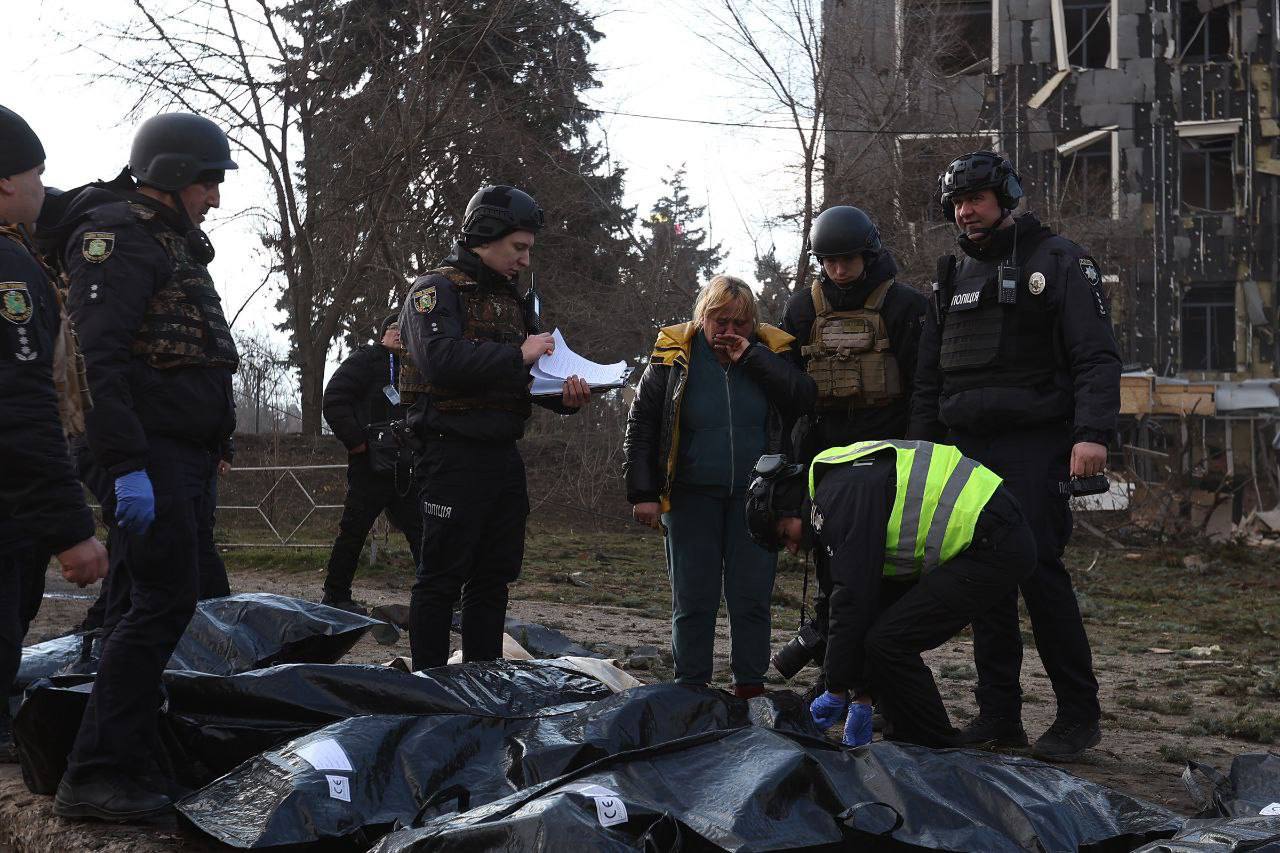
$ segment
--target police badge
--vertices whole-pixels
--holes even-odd
[[[1033,295],[1039,295],[1044,292],[1046,285],[1046,279],[1043,273],[1037,271],[1032,273],[1029,278],[1028,285],[1029,292]]]
[[[418,313],[429,313],[433,310],[437,303],[437,294],[435,285],[424,289],[415,294],[413,298],[413,302],[415,309]]]
[[[22,282],[0,282],[0,315],[10,322],[16,325],[23,325],[31,318],[33,310],[31,298],[26,284]]]
[[[114,247],[114,234],[110,232],[88,232],[83,236],[82,245],[82,255],[86,261],[93,263],[102,263],[110,257]]]
[[[1101,275],[1094,261],[1091,257],[1085,256],[1080,258],[1078,262],[1083,275],[1090,285],[1095,287],[1101,282]]]

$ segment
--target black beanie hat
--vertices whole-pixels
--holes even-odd
[[[385,335],[389,327],[394,324],[397,324],[399,320],[399,311],[388,315],[382,320],[379,326],[379,334],[380,338]]]
[[[5,178],[25,172],[45,162],[45,152],[39,138],[24,119],[10,109],[0,106],[0,178]]]

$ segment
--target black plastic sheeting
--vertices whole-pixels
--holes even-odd
[[[243,593],[198,602],[197,609],[168,664],[168,669],[230,675],[282,663],[297,662],[329,663],[339,660],[370,629],[383,623],[367,617],[304,600],[268,593]],[[90,674],[96,670],[98,648],[85,655],[85,634],[76,633],[25,648],[14,688],[19,693],[37,680],[60,674]]]
[[[1134,853],[1233,853],[1237,851],[1249,851],[1259,853],[1280,853],[1280,817],[1256,816],[1213,820],[1189,820],[1185,828],[1170,840],[1152,842],[1137,849]]]
[[[702,733],[758,725],[818,736],[805,704],[795,694],[780,692],[749,701],[712,689],[666,683],[639,687],[586,706],[568,707],[561,712],[531,719],[504,719],[468,713],[429,717],[381,715],[351,719],[327,727],[282,749],[264,754],[178,803],[178,811],[202,832],[239,848],[261,848],[346,840],[362,849],[398,822],[411,823],[420,812],[426,817],[489,803],[609,756]],[[732,776],[750,770],[736,765],[723,769]],[[320,758],[307,762],[297,752],[317,752]]]
[[[1181,832],[1168,841],[1155,842],[1140,849],[1146,853],[1198,853],[1202,851],[1266,851],[1280,853],[1280,753],[1247,753],[1234,757],[1228,776],[1200,762],[1189,762],[1183,774],[1183,780],[1191,799],[1199,805],[1198,819],[1189,820]],[[1199,778],[1209,782],[1208,792],[1200,785]]]
[[[565,656],[599,658],[604,656],[579,645],[560,632],[537,623],[530,623],[508,616],[505,620],[504,631],[513,638],[536,658],[553,658]]]
[[[881,742],[849,751],[823,741],[757,727],[704,735],[611,757],[556,780],[458,814],[438,817],[421,827],[393,832],[372,849],[378,853],[421,851],[696,850],[839,849],[997,851],[1048,850],[1128,851],[1151,838],[1167,837],[1182,826],[1184,819],[1157,805],[1146,803],[1035,760],[962,750],[932,750]]]
[[[530,717],[543,713],[545,708],[573,703],[585,704],[613,694],[605,684],[582,673],[543,662],[505,661],[455,665],[413,674],[382,666],[343,664],[291,664],[229,676],[167,670],[162,678],[168,701],[161,714],[157,762],[184,785],[197,788],[264,751],[339,720],[375,713],[414,714],[471,714],[498,717]],[[68,676],[33,687],[13,723],[25,783],[34,794],[52,794],[60,779],[92,686],[84,677]]]

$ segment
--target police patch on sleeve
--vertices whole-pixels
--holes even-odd
[[[1101,275],[1096,264],[1092,258],[1087,256],[1082,256],[1078,261],[1082,274],[1092,287],[1097,287],[1101,282]]]
[[[83,236],[82,245],[82,255],[86,261],[93,263],[102,263],[110,257],[114,247],[114,233],[108,232],[88,232]]]
[[[31,318],[33,311],[32,301],[26,282],[0,282],[0,316],[16,325],[23,325]]]
[[[437,301],[437,292],[435,286],[430,286],[416,293],[413,298],[413,303],[415,310],[419,313],[429,313],[436,307]]]

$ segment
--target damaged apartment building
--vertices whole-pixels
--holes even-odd
[[[1276,423],[1280,368],[1280,140],[1276,89],[1280,40],[1280,0],[896,0],[880,3],[825,0],[823,18],[827,39],[825,198],[869,206],[914,279],[931,278],[933,255],[955,248],[936,201],[936,176],[951,158],[970,149],[993,148],[1009,156],[1022,176],[1029,208],[1050,226],[1085,246],[1099,260],[1112,299],[1115,330],[1126,366],[1123,442],[1135,451],[1128,465],[1149,472],[1156,467],[1203,478],[1212,471],[1236,482],[1257,471],[1252,490],[1276,494]]]

